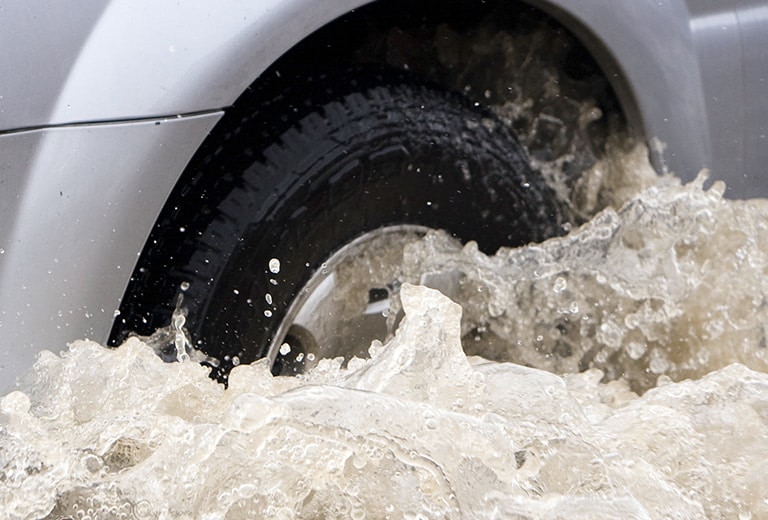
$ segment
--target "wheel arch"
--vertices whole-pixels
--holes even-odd
[[[377,2],[349,1],[333,3],[338,9],[323,14],[328,23],[312,20],[313,28],[305,38],[290,37],[291,45],[284,42],[279,53],[272,47],[274,61],[267,64],[252,46],[250,55],[241,48],[226,66],[238,70],[237,89],[230,85],[225,98],[218,99],[218,103],[228,106],[227,112],[192,159],[192,165],[203,159],[251,109],[271,100],[269,93],[282,93],[281,85],[298,90],[290,81],[311,69],[321,72],[339,64],[372,62],[399,69],[405,69],[450,90],[464,91],[470,99],[482,104],[489,100],[483,84],[494,81],[493,52],[482,57],[488,66],[479,71],[466,69],[464,62],[472,62],[473,54],[465,55],[462,48],[445,50],[437,40],[452,37],[450,31],[442,28],[442,22],[448,20],[457,27],[457,42],[465,30],[469,38],[458,42],[466,48],[472,48],[473,37],[493,40],[507,22],[514,25],[519,11],[522,21],[513,30],[524,32],[529,19],[542,26],[546,37],[556,41],[563,33],[579,47],[591,51],[586,55],[575,53],[573,57],[589,61],[589,74],[596,73],[604,82],[606,74],[612,76],[611,87],[623,93],[618,104],[615,93],[608,88],[602,94],[603,109],[615,111],[622,119],[626,118],[635,133],[643,134],[642,123],[632,89],[623,86],[623,71],[607,49],[601,46],[602,39],[589,32],[589,27],[549,4],[536,5],[538,0],[527,1],[488,0],[480,10],[474,0],[452,1],[450,12],[438,10],[445,2],[425,0],[416,4],[403,0],[382,0]],[[181,177],[158,220],[159,228],[168,229],[188,193],[188,188],[203,191],[199,170],[191,166]],[[149,269],[144,269],[145,255],[148,259],[159,238],[157,234],[150,238],[132,279],[141,281]],[[115,343],[123,336],[122,324],[116,322],[110,342]],[[460,57],[458,64],[442,58],[438,54],[451,51]],[[304,0],[285,0],[282,5],[295,7],[303,5]],[[535,143],[525,143],[531,155],[536,155]],[[581,115],[577,107],[573,124]],[[588,89],[580,94],[591,96],[593,92]],[[499,12],[504,20],[498,26]],[[130,300],[131,287],[124,300]],[[591,64],[594,55],[600,62]],[[567,59],[569,50],[560,58]],[[211,186],[218,180],[210,178]],[[215,81],[207,76],[203,81]]]
[[[431,13],[429,7],[445,4],[426,0],[409,9],[393,9],[413,5],[401,0],[384,0],[377,2],[347,0],[332,3],[332,9],[324,9],[315,19],[306,12],[283,28],[287,34],[266,49],[258,47],[260,39],[268,38],[270,33],[248,30],[239,41],[244,45],[230,56],[221,72],[229,80],[223,70],[236,70],[238,75],[233,82],[224,81],[225,88],[216,88],[217,76],[205,67],[206,74],[188,88],[205,91],[201,84],[210,85],[208,102],[229,107],[227,118],[239,117],[238,103],[260,103],[258,86],[268,76],[284,76],[290,81],[292,71],[303,71],[307,68],[321,69],[338,61],[373,56],[384,64],[403,68],[420,67],[422,72],[434,72],[429,79],[453,89],[465,79],[454,71],[432,71],[436,66],[428,50],[422,49],[425,22],[428,29],[426,33],[434,38],[440,29],[425,20]],[[682,82],[695,90],[698,86],[694,80],[696,68],[676,73],[669,61],[643,63],[643,59],[651,60],[659,50],[658,45],[646,45],[638,57],[632,58],[632,41],[640,39],[640,35],[631,33],[622,35],[611,28],[616,23],[627,29],[628,21],[608,16],[595,17],[598,2],[577,3],[566,0],[489,1],[484,3],[500,9],[518,8],[543,19],[555,37],[562,32],[587,51],[586,55],[577,55],[596,62],[600,74],[610,86],[604,97],[618,97],[618,104],[610,106],[615,99],[604,100],[609,108],[616,110],[630,130],[642,138],[674,141],[676,125],[707,130],[705,125],[690,125],[696,118],[696,102],[690,102],[682,122],[675,121],[666,127],[658,121],[670,122],[658,115],[671,107],[658,95],[676,82]],[[477,4],[470,0],[450,4],[460,15],[444,14],[459,24],[465,23],[464,16],[472,17]],[[279,11],[270,14],[270,20],[288,19],[292,10],[309,5],[306,0],[284,0]],[[413,31],[400,40],[396,34],[394,47],[381,50],[381,43],[391,44],[390,30],[399,28],[398,23],[410,23]],[[177,207],[186,182],[183,175],[165,207]],[[657,169],[665,172],[669,163],[661,148],[652,149]],[[638,8],[638,15],[652,21],[660,13]],[[657,85],[644,79],[641,73],[658,75],[661,84]],[[681,14],[666,28],[672,32],[682,20]],[[678,53],[693,52],[682,39]],[[215,53],[220,61],[226,47],[222,47]],[[390,61],[392,52],[402,54]],[[483,28],[487,18],[477,21]],[[219,138],[213,129],[210,139]],[[672,95],[673,101],[681,99],[681,95]],[[483,97],[479,91],[471,96]],[[700,142],[693,136],[691,143]],[[311,23],[301,22],[309,17]]]

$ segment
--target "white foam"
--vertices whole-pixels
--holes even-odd
[[[372,360],[357,360],[342,370],[340,360],[322,360],[313,371],[296,378],[272,378],[265,363],[234,368],[228,390],[209,379],[205,369],[193,362],[164,364],[151,349],[134,338],[115,351],[81,340],[59,356],[44,352],[22,390],[6,395],[0,403],[0,507],[11,518],[234,518],[275,517],[435,518],[440,517],[695,518],[768,514],[762,464],[768,454],[765,436],[768,375],[731,364],[699,380],[665,384],[638,397],[623,382],[601,383],[602,374],[595,370],[563,377],[538,369],[465,357],[459,344],[461,308],[434,290],[405,284],[401,293],[406,316],[393,341],[375,351]]]

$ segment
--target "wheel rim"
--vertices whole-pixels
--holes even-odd
[[[398,225],[385,227],[366,233],[344,246],[323,263],[299,292],[290,306],[270,346],[268,357],[274,374],[293,374],[300,373],[314,366],[320,359],[342,357],[347,361],[353,357],[366,357],[372,340],[385,341],[393,332],[400,317],[389,314],[393,301],[398,295],[400,283],[399,278],[405,246],[425,236],[430,228],[414,225]]]

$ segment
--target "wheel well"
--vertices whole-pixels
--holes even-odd
[[[465,98],[494,112],[502,122],[510,126],[525,148],[534,169],[539,171],[564,207],[572,209],[568,218],[577,223],[613,201],[594,196],[598,202],[588,207],[581,202],[586,189],[600,192],[593,181],[584,182],[584,173],[609,154],[615,135],[632,137],[623,110],[605,75],[586,48],[554,18],[522,2],[499,0],[450,2],[450,9],[443,0],[425,0],[414,4],[407,0],[382,0],[353,11],[313,33],[276,61],[235,101],[190,164],[205,163],[221,142],[235,137],[240,118],[252,117],[256,106],[267,124],[281,115],[269,112],[269,103],[277,93],[313,88],[299,79],[357,65],[364,69],[372,65],[405,71],[445,90],[460,92]],[[155,269],[169,269],[178,251],[169,250],[166,264],[156,265],[146,260],[173,240],[163,234],[171,223],[184,222],[185,214],[201,210],[193,205],[217,192],[219,183],[233,182],[228,173],[205,173],[203,169],[187,168],[168,199],[135,270],[124,303],[132,289],[142,291],[148,275],[147,265]],[[117,344],[125,327],[116,322],[109,343]]]
[[[241,106],[260,102],[251,95],[264,82],[278,85],[316,70],[327,70],[350,64],[379,64],[420,76],[446,89],[460,92],[474,102],[490,108],[513,128],[534,161],[560,198],[578,213],[581,175],[605,155],[610,137],[619,135],[625,150],[640,138],[633,116],[636,111],[627,96],[617,96],[612,86],[621,81],[605,52],[600,63],[608,61],[609,75],[603,71],[588,48],[554,17],[526,3],[512,0],[458,1],[429,0],[418,2],[403,0],[379,0],[349,13],[319,29],[294,47],[263,73],[231,109],[236,113]],[[596,49],[594,40],[590,40],[590,49]]]

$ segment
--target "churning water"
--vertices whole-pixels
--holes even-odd
[[[471,244],[462,247],[438,232],[408,246],[403,263],[403,280],[435,286],[462,304],[463,308],[435,290],[405,282],[400,293],[405,317],[392,341],[372,344],[370,360],[322,360],[311,372],[295,377],[272,377],[264,363],[234,368],[227,389],[208,378],[207,370],[195,362],[166,363],[135,337],[114,351],[90,342],[76,342],[59,354],[44,352],[19,389],[0,400],[0,509],[4,518],[505,518],[768,518],[768,479],[763,464],[768,458],[768,384],[765,325],[768,321],[768,202],[723,200],[719,184],[705,191],[701,181],[683,187],[673,179],[663,179],[616,210],[607,209],[568,236],[486,257]]]

